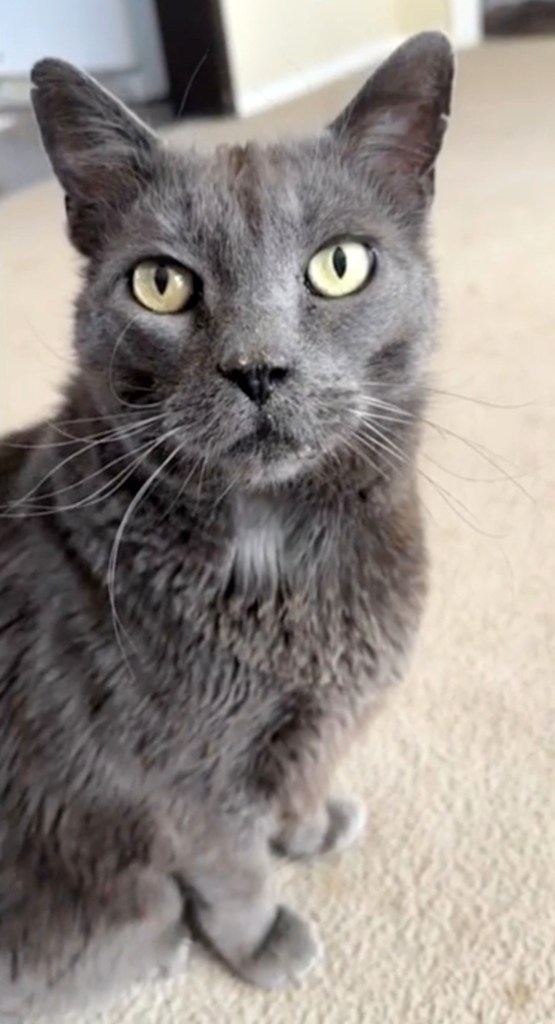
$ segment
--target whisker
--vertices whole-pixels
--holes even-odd
[[[108,382],[112,395],[119,405],[132,410],[149,410],[153,408],[158,408],[163,402],[147,402],[140,404],[126,401],[122,396],[117,393],[114,376],[116,364],[116,359],[119,347],[123,342],[128,332],[138,320],[138,313],[131,317],[118,336],[111,354],[110,361],[108,367]],[[150,389],[146,388],[141,388],[145,393],[149,393]]]
[[[384,403],[364,393],[363,398],[370,407],[374,405],[378,408],[388,408],[393,413],[404,418],[419,420],[438,433],[442,437],[449,436],[463,444],[486,462],[500,474],[501,479],[514,484],[521,493],[535,505],[535,500],[528,490],[520,481],[519,477],[507,471],[497,460],[505,457],[497,456],[481,443],[464,437],[448,427],[438,423],[425,416],[416,417],[406,411],[400,409],[390,403]],[[438,467],[456,477],[456,473],[437,463]],[[477,477],[475,482],[490,482],[485,480],[481,481]],[[464,397],[450,393],[455,397]],[[377,419],[374,413],[372,419]],[[430,456],[425,456],[432,461]],[[460,479],[466,479],[462,475]],[[438,393],[438,389],[433,389]]]
[[[43,485],[48,480],[57,472],[75,459],[91,450],[96,446],[104,442],[95,440],[82,447],[80,447],[77,452],[70,454],[55,466],[47,473],[24,495],[13,502],[12,506],[18,506],[29,500]],[[119,435],[121,439],[131,436],[142,431],[149,424],[143,423],[133,427],[128,431]]]
[[[205,474],[208,467],[209,457],[209,453],[205,452],[202,458],[202,463],[201,461],[199,480],[197,486],[197,495],[200,499]]]
[[[363,438],[356,436],[357,437],[344,438],[343,443],[348,451],[349,451],[357,457],[362,458],[365,463],[379,475],[383,474],[382,468],[370,456],[371,451],[374,455],[376,450],[372,450],[369,445],[365,443]]]
[[[132,671],[124,645],[121,638],[127,635],[118,613],[116,598],[116,575],[118,556],[126,527],[135,510],[163,471],[179,454],[182,446],[178,445],[150,475],[140,488],[129,504],[119,524],[111,550],[109,558],[107,574],[107,586],[115,634],[117,640],[124,659],[130,671]],[[180,428],[176,427],[164,434],[156,443],[156,447],[178,432]]]
[[[148,457],[158,445],[158,441],[147,443],[144,447],[134,450],[135,459],[130,466],[126,466],[94,492],[73,503],[65,505],[45,506],[35,503],[31,506],[31,510],[24,507],[11,512],[0,512],[0,518],[35,518],[92,506],[102,500],[106,500],[116,493],[119,487],[128,480],[143,460]],[[57,492],[53,492],[53,497],[56,497]]]
[[[506,473],[495,477],[477,477],[459,473],[449,467],[444,465],[423,449],[421,452],[421,456],[443,472],[461,481],[477,483],[500,483],[507,479]],[[376,420],[379,422],[389,422],[388,418],[371,414],[371,424]],[[385,442],[386,436],[376,429],[372,433],[377,433]],[[391,422],[398,422],[398,421],[391,419]]]
[[[190,93],[195,81],[210,53],[210,49],[207,49],[199,60],[190,77],[182,97],[176,116],[177,119],[181,118],[187,103]]]
[[[389,437],[385,434],[374,424],[371,419],[362,419],[361,426],[367,430],[372,441],[383,448],[395,457],[399,459],[403,464],[407,464],[408,460],[407,456],[391,437]]]
[[[132,403],[126,403],[116,391],[115,387],[114,378],[115,362],[119,347],[123,342],[129,329],[137,322],[138,314],[134,314],[129,320],[123,328],[116,339],[111,355],[108,367],[108,381],[111,393],[116,401],[121,405],[130,405],[135,408]]]
[[[213,507],[215,508],[219,507],[227,496],[232,490],[239,481],[240,479],[240,473],[238,470],[231,478],[227,485],[220,494],[216,500]]]
[[[499,464],[491,451],[479,442],[473,441],[442,425],[436,424],[425,418],[422,420],[429,425],[434,427],[442,433],[459,441],[499,472],[504,480],[511,483],[530,501],[535,505],[535,499],[517,477],[510,473]]]
[[[444,465],[433,457],[426,451],[422,449],[421,456],[437,468],[450,476],[463,482],[483,484],[491,484],[504,482],[504,476],[488,477],[478,477],[460,473]]]
[[[187,485],[198,467],[202,458],[207,456],[201,456],[194,462],[190,472],[182,482],[168,508],[164,512],[159,522],[165,522],[169,517],[183,495],[187,486]]]
[[[75,488],[82,486],[101,474],[108,474],[111,468],[121,462],[139,455],[147,449],[152,442],[152,439],[138,448],[123,453],[106,464],[101,466],[92,473],[76,480],[71,483],[50,492],[43,496],[45,499],[54,498]],[[36,501],[41,499],[34,498],[31,500]]]
[[[143,410],[133,406],[131,410],[119,413],[110,412],[103,415],[92,417],[83,417],[61,420],[50,421],[48,425],[54,426],[60,424],[63,426],[92,422],[103,422],[121,419],[128,421],[130,416],[137,415],[141,415]],[[164,405],[163,401],[149,405],[149,408],[153,408],[156,405]]]
[[[499,403],[484,399],[474,396],[464,395],[444,389],[440,389],[433,386],[428,386],[426,390],[428,394],[454,398],[464,402],[470,403],[493,409],[510,411],[519,410],[532,407],[535,403],[532,401],[522,403],[512,404]]]
[[[464,522],[478,533],[487,538],[497,540],[502,539],[503,535],[489,531],[480,526],[476,517],[464,502],[463,502],[435,480],[418,466],[418,472],[436,491],[454,513]],[[459,511],[456,506],[463,510],[466,515]]]
[[[117,427],[97,434],[71,435],[63,435],[67,438],[62,441],[57,441],[34,444],[29,444],[21,442],[15,442],[8,440],[3,440],[2,443],[5,447],[16,450],[48,450],[54,448],[68,447],[78,441],[88,442],[95,441],[108,441],[126,436],[126,432],[122,432],[122,426]],[[139,423],[130,423],[130,430],[151,424],[164,418],[164,413],[160,413],[156,417],[152,417]],[[57,423],[51,423],[49,426],[60,431]]]
[[[491,539],[499,539],[503,536],[486,530],[478,524],[477,518],[464,502],[422,469],[417,463],[415,467],[419,475],[429,483],[458,517],[477,532]],[[387,443],[389,439],[382,435],[383,442],[374,436],[370,442],[383,449],[400,462],[408,464],[409,460],[397,446],[392,447]],[[371,423],[365,422],[367,429],[371,429]]]
[[[398,405],[383,401],[370,394],[363,392],[359,397],[369,406],[388,411],[394,413],[402,419],[414,421],[420,419],[420,417],[416,416],[408,410],[402,408]]]

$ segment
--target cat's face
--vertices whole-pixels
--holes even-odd
[[[451,54],[444,37],[429,34],[412,41],[384,64],[338,121],[315,139],[268,147],[224,148],[209,156],[171,154],[100,87],[59,62],[43,62],[34,71],[34,100],[46,145],[68,197],[69,232],[90,261],[78,306],[77,342],[80,362],[104,409],[136,419],[152,417],[151,436],[178,448],[185,460],[216,466],[232,481],[252,486],[273,484],[309,469],[331,455],[368,444],[365,425],[370,417],[387,432],[388,406],[406,407],[419,391],[433,327],[434,287],[423,244],[424,219],[432,189],[433,163],[440,145],[451,82]]]
[[[161,401],[159,432],[177,428],[173,438],[190,455],[218,462],[247,482],[279,481],[351,440],[368,408],[368,395],[392,403],[420,379],[433,311],[431,278],[419,242],[389,215],[363,180],[337,160],[332,139],[316,142],[272,150],[222,151],[217,157],[174,160],[139,197],[121,229],[110,238],[90,275],[79,302],[79,342],[82,362],[110,368],[113,393],[136,408]],[[117,413],[123,408],[102,380],[103,398]],[[328,294],[319,293],[309,277],[319,275]],[[158,312],[179,304],[185,307],[177,312]]]

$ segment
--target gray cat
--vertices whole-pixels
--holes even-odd
[[[172,963],[192,929],[242,978],[270,988],[294,982],[315,962],[319,946],[305,921],[276,903],[269,884],[272,851],[307,858],[348,844],[363,823],[357,803],[328,796],[335,763],[402,672],[420,616],[426,576],[415,462],[435,312],[435,286],[426,251],[426,221],[451,92],[453,54],[444,36],[429,32],[411,39],[380,67],[334,124],[311,139],[279,145],[222,148],[210,156],[170,153],[145,126],[90,78],[59,60],[41,60],[32,71],[32,98],[44,143],[65,195],[70,239],[85,259],[75,319],[76,372],[53,419],[8,438],[1,444],[0,663],[0,1020],[82,1003]]]

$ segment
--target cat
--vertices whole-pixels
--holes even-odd
[[[452,47],[441,33],[427,32],[409,39],[382,64],[332,125],[305,140],[219,148],[211,155],[173,153],[124,106],[87,75],[58,59],[42,59],[32,70],[32,101],[45,148],[65,194],[69,237],[85,261],[75,312],[76,370],[52,419],[5,438],[0,447],[0,1021],[84,1004],[182,960],[192,932],[242,979],[271,989],[295,982],[317,961],[320,946],[310,924],[276,901],[270,885],[272,853],[309,858],[347,845],[361,829],[364,816],[356,800],[329,796],[334,766],[402,673],[419,624],[428,573],[415,470],[429,358],[436,334],[436,286],[425,244],[436,162],[449,112],[453,67]]]

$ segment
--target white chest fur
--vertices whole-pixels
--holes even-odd
[[[241,497],[237,502],[235,513],[235,532],[233,558],[234,571],[244,584],[254,586],[258,584],[275,582],[278,577],[284,554],[284,534],[281,516],[269,500],[258,497]]]

